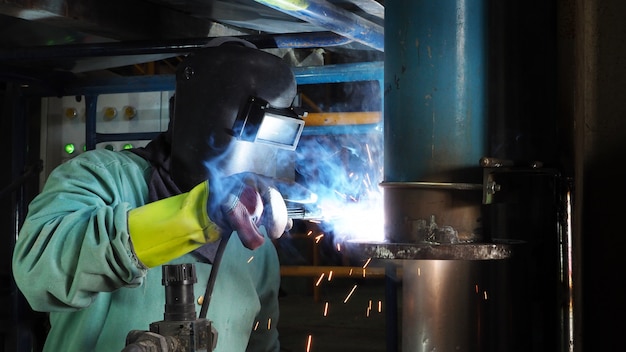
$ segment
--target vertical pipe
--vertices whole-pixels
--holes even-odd
[[[446,0],[436,1],[414,0],[397,0],[386,3],[385,25],[386,25],[384,74],[385,78],[384,129],[384,182],[404,183],[413,182],[448,183],[482,183],[482,170],[478,167],[480,158],[485,155],[486,114],[485,109],[486,84],[485,63],[485,28],[486,18],[484,0]],[[481,203],[480,192],[452,192],[448,190],[433,190],[398,188],[386,188],[384,195],[387,239],[396,242],[423,242],[424,222],[428,228],[452,227],[460,242],[469,241],[475,242],[483,240],[480,209]]]
[[[386,352],[398,352],[398,311],[397,292],[398,282],[396,265],[392,263],[387,263],[385,267],[385,297],[386,311],[385,316],[386,338]]]
[[[482,171],[477,164],[485,153],[486,115],[485,30],[486,18],[484,0],[392,0],[385,3],[385,30],[384,165],[384,182],[482,183]],[[493,279],[500,263],[484,261],[438,260],[407,260],[403,264],[402,352],[447,351],[485,351],[516,350],[509,343],[509,324],[503,318],[509,305],[506,284],[502,292],[494,286],[500,281]],[[452,227],[471,240],[480,218],[481,195],[454,192],[448,189],[433,190],[388,187],[384,194],[386,228],[385,237],[392,242],[420,242],[419,232],[414,230],[424,221]]]
[[[385,90],[385,181],[402,182],[408,181],[455,182],[481,181],[479,177],[471,180],[457,180],[459,176],[452,176],[460,169],[476,166],[485,149],[485,52],[484,31],[485,17],[483,0],[447,0],[435,1],[413,0],[395,0],[386,3],[385,12]]]
[[[403,264],[403,279],[402,352],[456,351],[477,352],[527,352],[531,342],[527,333],[521,337],[517,328],[528,330],[528,326],[516,325],[512,320],[518,307],[528,308],[526,297],[521,291],[523,287],[514,287],[516,268],[517,263],[509,260],[405,260]]]

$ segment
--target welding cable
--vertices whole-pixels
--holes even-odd
[[[214,288],[218,273],[218,271],[222,258],[224,252],[231,235],[230,231],[229,233],[222,234],[222,237],[219,244],[212,264],[212,268],[209,277],[205,291],[204,298],[200,311],[199,315],[199,319],[206,319],[207,314],[209,305],[211,300],[213,289]]]

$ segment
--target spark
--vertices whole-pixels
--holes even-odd
[[[349,199],[348,198],[348,196],[344,193],[342,193],[336,190],[334,190],[334,194],[335,193],[340,197],[345,200]]]
[[[479,288],[478,284],[475,284],[475,291],[477,295],[479,292]]]
[[[364,269],[368,266],[372,259],[370,256],[370,259],[369,257],[363,266]]]
[[[365,145],[368,157],[368,159],[371,166],[373,164],[373,160],[370,149],[369,144],[366,143]]]
[[[362,269],[362,277],[365,278],[366,276],[366,269]]]
[[[325,273],[322,273],[317,281],[315,286],[319,286],[319,284],[320,284],[322,280],[325,275]]]
[[[378,302],[378,312],[381,313],[382,311],[382,302],[380,299]]]
[[[484,291],[484,300],[487,300],[488,298],[488,296],[487,291]]]
[[[328,281],[331,281],[333,275],[333,271],[331,270],[330,269],[328,277]]]
[[[366,317],[369,317],[370,315],[371,307],[368,307],[366,310]]]
[[[336,246],[338,252],[341,252],[341,247],[340,243],[337,243]]]
[[[343,303],[347,303],[347,302],[350,298],[356,289],[357,287],[357,285],[355,284],[347,296],[344,300]]]
[[[271,330],[271,318],[269,318],[267,324],[267,329],[270,330]]]
[[[324,309],[324,311],[323,316],[326,317],[328,313],[329,302],[325,302]]]
[[[417,270],[417,276],[421,276],[421,268],[418,267]]]
[[[364,183],[366,188],[370,190],[372,189],[372,179],[370,178],[370,174],[365,174],[365,178],[363,179],[363,183]]]
[[[352,267],[349,272],[349,276],[351,276],[353,272],[353,271]]]
[[[307,345],[306,352],[310,352],[311,345],[312,341],[312,335],[308,335]]]
[[[259,321],[256,321],[255,325],[253,330],[256,331],[260,323]]]
[[[320,241],[324,236],[324,234],[321,234],[315,237],[315,243],[319,243]]]
[[[308,231],[306,236],[310,236],[313,232],[314,231],[310,230]]]
[[[254,256],[252,256],[248,259],[247,263],[250,263],[254,258]]]

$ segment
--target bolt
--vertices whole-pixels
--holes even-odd
[[[187,80],[192,79],[190,78],[194,75],[194,71],[192,67],[188,66],[184,68],[184,75]]]
[[[501,190],[501,185],[500,185],[493,181],[492,181],[488,183],[487,188],[489,194],[494,194],[499,191]]]

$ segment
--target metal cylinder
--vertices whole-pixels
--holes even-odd
[[[468,352],[505,351],[526,351],[529,347],[525,340],[515,336],[522,326],[516,326],[512,321],[517,311],[525,309],[523,288],[514,289],[511,281],[520,279],[519,272],[513,265],[514,261],[508,260],[404,260],[403,265],[403,280],[402,351],[464,351]],[[516,340],[522,344],[512,344]],[[498,281],[492,277],[497,274]]]
[[[485,9],[483,0],[445,0],[439,1],[405,0],[386,2],[385,25],[385,43],[384,162],[385,182],[482,183],[482,177],[478,162],[485,153],[486,114],[485,109]],[[463,207],[457,207],[454,199],[460,192],[445,194],[445,190],[436,191],[417,189],[395,190],[385,190],[386,236],[393,240],[411,241],[406,221],[429,221],[433,215],[438,226],[460,227],[457,231],[474,230],[480,218],[480,197],[473,205],[465,202],[466,195],[461,196]],[[400,202],[406,205],[424,199],[423,207],[399,207]],[[480,240],[480,235],[475,233],[468,237]],[[448,219],[457,219],[454,223],[441,222]],[[413,209],[421,209],[417,214]]]
[[[486,153],[487,116],[486,111],[486,47],[485,43],[486,9],[484,0],[397,0],[385,2],[385,25],[384,178],[384,191],[385,237],[389,242],[426,243],[419,246],[447,247],[462,251],[468,247],[461,242],[482,242],[482,170],[478,162]],[[523,351],[513,341],[521,341],[514,337],[516,325],[510,319],[521,302],[515,302],[514,280],[524,281],[510,269],[511,260],[418,260],[403,260],[402,352],[454,351]]]
[[[384,191],[384,206],[386,223],[385,234],[386,239],[395,243],[441,243],[448,244],[474,242],[480,242],[485,239],[483,235],[481,211],[482,189],[482,184],[431,183],[417,182],[402,182],[392,183],[386,182],[382,184]]]

